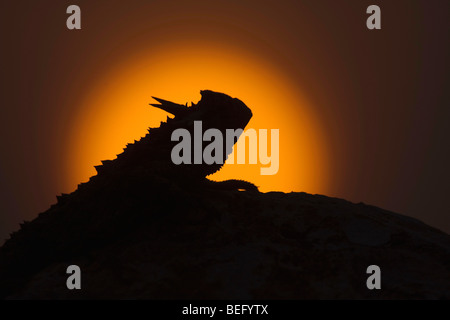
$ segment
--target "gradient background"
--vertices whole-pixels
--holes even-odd
[[[241,99],[251,107],[255,115],[250,127],[280,128],[280,171],[277,177],[252,177],[257,168],[244,167],[226,170],[217,178],[245,177],[246,171],[263,190],[301,191],[323,194],[371,204],[417,218],[446,232],[450,232],[450,215],[448,210],[450,146],[449,35],[450,1],[436,1],[251,1],[247,0],[181,1],[6,1],[2,0],[0,7],[1,38],[0,181],[0,244],[24,219],[31,220],[55,202],[57,193],[70,192],[94,173],[93,166],[119,152],[118,147],[143,135],[147,127],[156,125],[166,117],[163,112],[150,110],[147,106],[153,95],[181,102],[198,101],[201,88],[226,92]],[[71,4],[80,5],[82,14],[82,31],[66,30],[66,8]],[[382,12],[382,30],[370,31],[366,28],[366,8],[371,4],[380,5]]]

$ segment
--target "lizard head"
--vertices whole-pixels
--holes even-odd
[[[202,121],[203,130],[214,128],[218,129],[225,135],[225,129],[244,129],[252,117],[252,111],[240,100],[229,96],[223,93],[216,92],[209,90],[201,90],[201,100],[196,104],[192,103],[190,107],[186,105],[175,103],[154,97],[152,97],[160,103],[151,105],[161,109],[175,116],[174,121],[182,126],[188,125],[194,121]]]
[[[252,116],[251,110],[240,100],[229,96],[223,93],[216,92],[209,90],[201,90],[201,100],[196,104],[192,103],[190,107],[186,105],[174,103],[169,101],[154,97],[160,104],[150,104],[175,116],[173,118],[168,118],[167,123],[162,123],[160,129],[165,134],[169,134],[178,129],[185,129],[190,132],[191,137],[195,137],[195,127],[200,120],[202,133],[209,129],[214,129],[219,130],[225,139],[228,128],[235,130],[240,129],[244,130]],[[219,170],[232,150],[223,143],[223,152],[220,154],[221,162],[208,165],[204,164],[200,165],[192,166],[185,170],[202,177]],[[173,148],[174,142],[168,141],[169,137],[165,136],[168,148]],[[192,144],[191,156],[193,160],[195,150]],[[238,134],[234,139],[233,144],[237,142]],[[195,163],[192,159],[191,163]]]

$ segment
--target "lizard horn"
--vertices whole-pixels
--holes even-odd
[[[163,110],[176,116],[188,110],[188,107],[184,105],[174,103],[169,101],[154,97],[151,97],[156,100],[161,104],[150,104],[150,105],[158,108]]]

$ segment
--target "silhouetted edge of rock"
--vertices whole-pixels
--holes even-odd
[[[99,298],[130,299],[347,299],[449,299],[450,277],[450,236],[415,219],[374,207],[319,195],[274,192],[264,193],[199,189],[186,190],[170,184],[163,184],[164,192],[147,197],[132,193],[129,200],[131,210],[126,213],[127,206],[118,207],[115,213],[106,208],[104,213],[92,211],[88,222],[84,213],[74,210],[62,215],[81,215],[76,228],[67,230],[70,238],[56,231],[53,240],[64,239],[60,246],[70,248],[66,253],[51,258],[26,282],[7,295],[11,299],[94,299]],[[70,263],[81,266],[83,277],[82,291],[68,291],[65,285],[66,277],[65,269]],[[366,270],[369,265],[379,265],[382,273],[382,290],[368,290],[366,286],[367,275]],[[18,245],[17,253],[21,252],[20,246],[30,246],[34,236],[30,232]],[[51,218],[45,223],[63,227],[63,221],[56,223]],[[132,204],[137,202],[139,211],[134,213]],[[0,253],[0,263],[5,255],[3,247]],[[0,280],[9,275],[0,272]],[[142,211],[148,205],[147,217]],[[72,249],[78,242],[79,248]]]

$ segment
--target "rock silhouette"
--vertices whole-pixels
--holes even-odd
[[[204,128],[244,128],[252,116],[251,111],[240,101],[220,93],[204,90],[199,104],[189,107],[158,99],[161,108],[175,115],[135,144],[128,146],[123,154],[97,168],[98,174],[71,194],[59,197],[58,202],[31,222],[24,223],[0,249],[0,297],[10,299],[134,299],[334,299],[450,299],[450,236],[417,220],[364,204],[354,204],[341,199],[303,193],[257,192],[251,183],[235,181],[219,184],[206,181],[206,175],[219,170],[221,165],[189,165],[175,166],[170,160],[170,132],[178,126],[192,131],[193,120],[202,120]],[[66,267],[72,264],[80,266],[82,273],[82,290],[67,290],[66,285]],[[382,273],[382,290],[369,290],[366,286],[368,265],[379,265]]]

